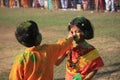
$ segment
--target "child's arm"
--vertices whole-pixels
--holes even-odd
[[[55,64],[57,66],[59,66],[60,63],[64,61],[63,60],[68,56],[69,53],[70,55],[70,51],[69,50],[65,52],[66,53],[59,57],[58,58]]]
[[[58,65],[61,64],[61,61],[62,63],[65,58],[66,58],[67,54],[64,54],[58,58],[55,64],[56,66],[60,66]]]
[[[51,52],[53,58],[52,59],[54,64],[57,65],[58,65],[65,59],[66,55],[66,51],[67,51],[71,48],[73,39],[71,36],[71,38],[59,40],[60,41],[56,42],[58,43],[51,46],[50,45],[50,49],[49,47],[50,51],[54,51],[55,52]]]
[[[97,70],[93,70],[95,71],[90,72],[85,78],[84,80],[92,80],[92,79],[97,72]]]

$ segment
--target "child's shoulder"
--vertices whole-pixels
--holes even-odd
[[[91,45],[93,44],[88,44],[88,48],[95,49],[96,49],[95,46]]]
[[[24,60],[25,62],[24,52],[21,52],[20,54],[19,52],[14,61],[15,65],[16,63],[19,64],[23,64]]]
[[[30,51],[27,49],[24,50],[24,51],[18,54],[15,60],[15,62],[17,62],[19,64],[23,64],[27,61],[31,59],[35,58],[35,54],[31,51]]]

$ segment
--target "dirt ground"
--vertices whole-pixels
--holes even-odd
[[[98,37],[90,41],[90,43],[94,45],[99,50],[101,57],[102,57],[105,64],[105,66],[99,70],[96,76],[95,75],[95,80],[120,80],[120,41],[115,38],[109,36],[107,37]],[[14,36],[14,30],[16,29],[12,28],[8,27],[9,28],[0,27],[0,33],[1,31],[0,36],[0,80],[8,80],[9,71],[10,71],[12,64],[13,60],[17,54],[17,53],[22,51],[24,47],[19,44],[16,40]],[[56,78],[56,80],[64,80],[64,74],[59,74],[57,73],[60,72],[62,73],[62,68],[59,67],[55,73],[56,74],[55,76]],[[58,77],[56,77],[56,76],[60,76]]]

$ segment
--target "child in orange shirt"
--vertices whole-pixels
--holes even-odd
[[[16,29],[15,34],[16,38],[20,44],[21,44],[26,47],[25,51],[24,51],[17,56],[14,62],[9,76],[9,80],[53,80],[53,77],[54,65],[56,61],[59,56],[63,55],[63,53],[69,49],[72,44],[73,39],[71,38],[59,40],[57,44],[48,44],[38,45],[40,44],[42,40],[42,36],[40,32],[39,31],[37,24],[34,21],[30,20],[28,21],[22,22]]]

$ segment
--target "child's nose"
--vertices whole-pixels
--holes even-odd
[[[73,32],[73,36],[76,36],[78,34],[74,33]]]

